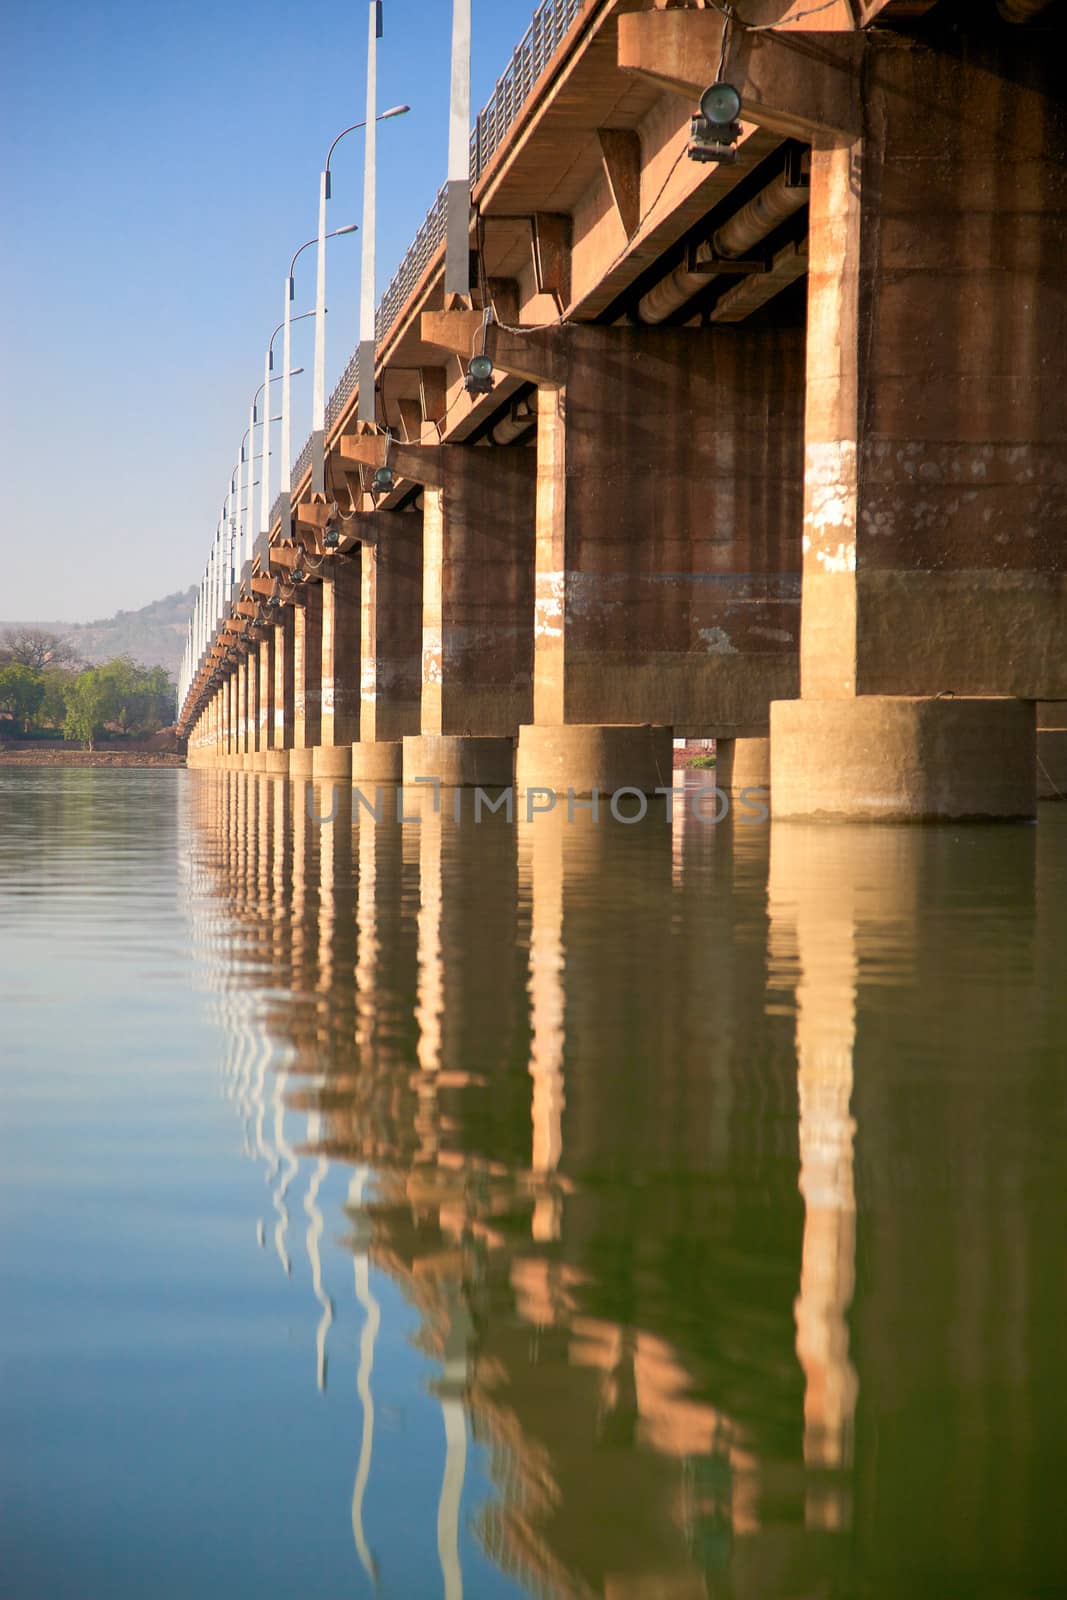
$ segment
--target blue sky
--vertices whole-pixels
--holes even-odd
[[[3,330],[1,464],[8,493],[0,574],[0,618],[86,620],[137,607],[199,579],[262,364],[265,343],[281,314],[283,278],[292,250],[315,232],[318,174],[333,135],[363,114],[367,0],[325,0],[313,7],[274,0],[198,0],[174,6],[155,0],[36,0],[32,7],[7,7],[0,97]],[[408,100],[413,114],[383,126],[379,139],[379,293],[385,287],[445,177],[451,0],[387,0],[379,67],[381,106]],[[474,107],[484,103],[530,20],[534,0],[474,0]],[[330,388],[357,342],[359,236],[331,244],[327,376]],[[360,218],[362,145],[356,134],[335,154],[331,227]],[[294,449],[310,429],[311,321],[294,330],[294,362],[309,370],[294,382]],[[303,256],[295,295],[302,311],[313,303],[313,252]]]

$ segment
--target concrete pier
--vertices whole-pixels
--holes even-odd
[[[839,700],[778,702],[772,709],[772,804],[774,816],[896,821],[983,820],[1033,818],[1036,808],[1035,712],[1032,703],[1013,699],[934,699],[919,697],[866,696]]]
[[[775,0],[760,0],[759,26],[731,34],[718,7],[608,5],[557,47],[571,112],[543,85],[477,180],[474,291],[444,299],[439,271],[422,258],[405,305],[389,303],[371,427],[347,389],[334,396],[324,494],[294,481],[290,510],[228,598],[188,683],[182,715],[192,763],[290,770],[292,776],[554,788],[558,793],[670,786],[670,735],[718,740],[717,785],[730,793],[769,786],[776,814],[935,818],[1028,816],[1040,796],[1067,793],[1067,623],[1065,310],[1058,267],[1067,250],[1062,194],[1067,135],[1055,60],[1065,32],[1048,8],[1025,28],[996,8],[928,7],[871,1],[792,15]],[[700,149],[689,120],[724,59],[745,108],[728,160]]]

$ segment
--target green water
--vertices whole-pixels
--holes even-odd
[[[309,819],[303,786],[240,774],[0,770],[0,1042],[3,1100],[0,1430],[3,1593],[21,1597],[603,1596],[607,1600],[1057,1596],[1067,1592],[1067,1189],[1067,806],[1045,807],[1038,826],[906,829],[699,821],[685,804],[632,825],[559,813],[515,823],[411,795],[401,823],[388,793],[379,821],[343,800],[332,823]]]

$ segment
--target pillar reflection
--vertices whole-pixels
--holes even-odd
[[[896,919],[910,919],[913,908],[902,860],[902,836],[888,830],[852,832],[812,825],[782,823],[773,829],[768,892],[771,925],[772,981],[792,986],[795,1000],[800,1167],[799,1186],[804,1203],[804,1226],[799,1289],[795,1306],[797,1356],[804,1374],[804,1459],[807,1472],[806,1519],[810,1526],[844,1530],[851,1523],[851,1480],[857,1377],[850,1355],[848,1316],[855,1290],[856,1212],[854,1173],[855,1124],[851,1110],[861,949],[866,928],[890,929]]]

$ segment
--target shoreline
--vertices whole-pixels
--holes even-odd
[[[9,749],[0,749],[0,767],[139,768],[185,768],[186,757],[175,753],[143,750],[99,750],[93,751],[70,749]]]

